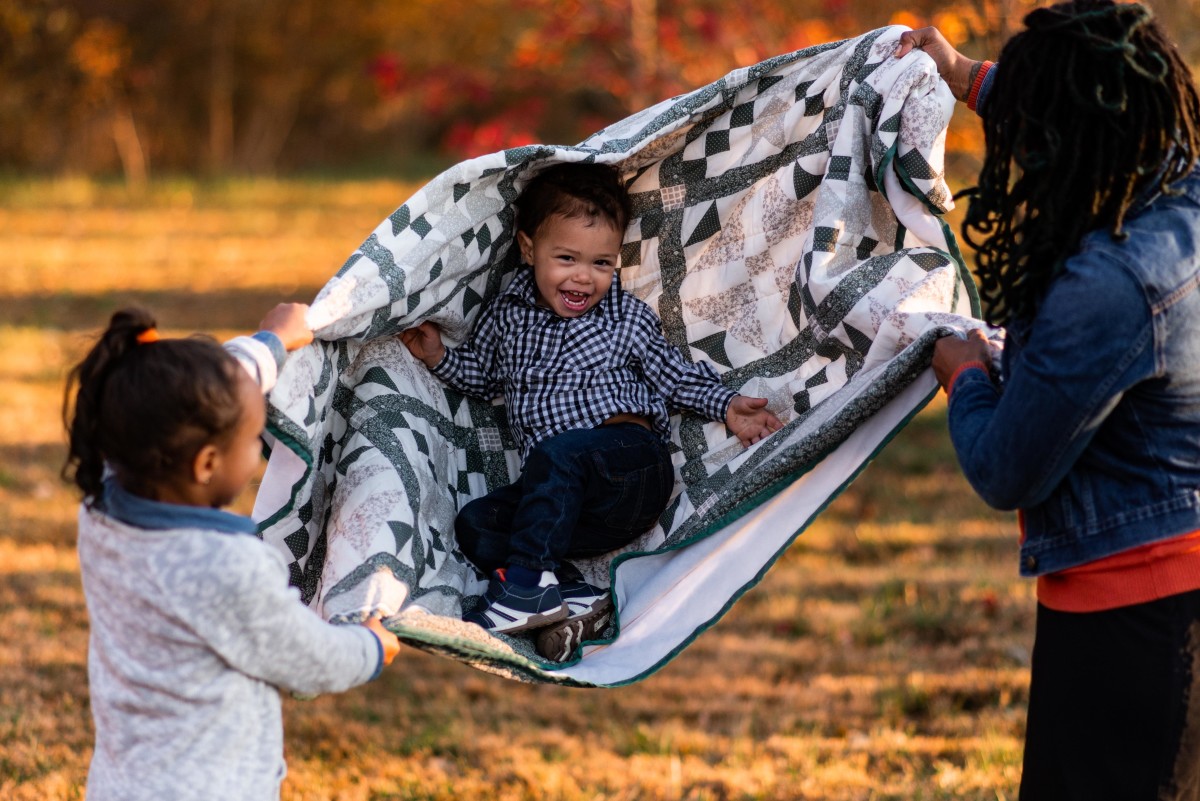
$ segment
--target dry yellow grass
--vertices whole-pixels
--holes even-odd
[[[1032,588],[1016,579],[1014,521],[986,510],[959,477],[944,432],[944,405],[935,400],[722,621],[661,672],[630,688],[588,691],[516,684],[423,653],[405,652],[380,681],[339,696],[284,702],[289,773],[282,796],[290,801],[403,799],[509,801],[817,799],[856,801],[871,799],[1014,799],[1019,778],[1033,612]],[[76,499],[56,477],[62,454],[58,407],[65,368],[112,309],[131,299],[151,306],[169,331],[204,330],[220,336],[251,327],[278,298],[308,299],[374,225],[403,200],[411,188],[396,184],[293,183],[163,184],[134,199],[119,189],[77,181],[0,185],[0,249],[7,257],[0,283],[0,673],[0,798],[22,801],[81,798],[92,743],[86,677],[87,620],[74,551]]]

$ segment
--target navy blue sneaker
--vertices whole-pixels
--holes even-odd
[[[560,585],[560,593],[569,608],[568,618],[545,629],[539,633],[536,644],[538,653],[548,659],[559,662],[567,660],[578,646],[588,640],[593,640],[600,636],[611,622],[613,609],[610,591],[580,581],[568,581]]]
[[[557,580],[552,571],[542,571],[539,586],[527,587],[507,582],[504,569],[497,569],[493,573],[484,597],[483,607],[465,615],[463,619],[494,632],[513,633],[546,626],[565,619],[569,613],[568,605],[563,598]]]

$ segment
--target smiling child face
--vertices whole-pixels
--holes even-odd
[[[558,316],[568,318],[581,316],[595,306],[609,292],[617,264],[623,236],[605,217],[571,216],[555,214],[546,219],[531,238],[523,232],[518,232],[518,240],[524,259],[532,265],[540,303],[548,307]]]

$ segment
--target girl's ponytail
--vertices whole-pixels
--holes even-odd
[[[105,458],[100,449],[101,402],[106,384],[115,367],[132,350],[140,346],[139,337],[148,338],[146,332],[155,330],[156,321],[146,309],[132,307],[115,312],[101,337],[81,362],[72,369],[68,377],[63,408],[64,421],[69,437],[68,457],[63,469],[64,478],[75,481],[86,497],[96,497],[101,489]]]
[[[98,341],[68,376],[63,411],[69,442],[68,454],[62,476],[78,485],[86,499],[101,497],[106,468],[113,471],[126,490],[143,490],[187,468],[202,446],[226,436],[235,428],[241,414],[237,385],[240,366],[217,343],[205,338],[168,339],[159,341],[153,316],[142,308],[126,308],[115,313]]]

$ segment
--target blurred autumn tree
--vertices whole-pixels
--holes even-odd
[[[96,174],[119,171],[132,183],[144,182],[150,171],[253,174],[371,164],[394,166],[433,152],[446,161],[534,141],[573,142],[631,111],[706,83],[733,69],[782,52],[858,34],[884,24],[936,25],[969,55],[991,56],[1037,0],[875,0],[555,0],[467,0],[451,5],[431,0],[342,0],[0,0],[0,168]],[[1154,5],[1195,62],[1197,0],[1158,0]],[[978,135],[967,130],[950,147],[970,151]]]

